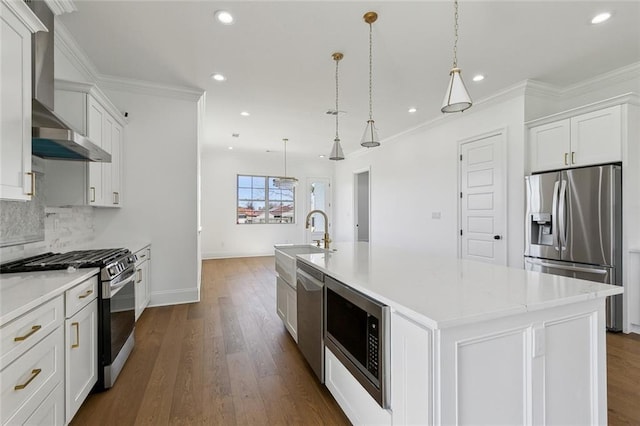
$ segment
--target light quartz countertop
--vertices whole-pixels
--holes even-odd
[[[411,251],[365,243],[335,243],[329,252],[297,255],[298,259],[313,266],[340,281],[401,313],[419,323],[431,328],[443,328],[504,317],[511,315],[594,299],[622,293],[623,287],[601,284],[588,281],[454,258],[420,254]]]
[[[84,269],[78,269],[71,273],[66,270],[35,272],[0,274],[0,327],[36,307],[62,294],[68,289],[95,275],[99,272],[99,268],[88,268]]]

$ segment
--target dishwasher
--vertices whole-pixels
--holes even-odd
[[[323,326],[323,307],[324,273],[300,261],[297,261],[296,285],[297,297],[298,347],[321,383],[324,383],[324,349]]]

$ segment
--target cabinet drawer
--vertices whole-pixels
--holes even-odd
[[[2,411],[0,415],[0,421],[1,425],[10,424],[22,424],[38,407],[58,384],[62,383],[64,376],[64,351],[63,344],[64,338],[63,327],[58,327],[40,342],[15,361],[0,372],[0,381],[2,405]]]
[[[135,253],[136,261],[136,266],[139,266],[141,263],[150,259],[150,249],[149,247],[145,247]]]
[[[47,302],[0,328],[0,371],[25,352],[36,344],[57,327],[63,323],[64,317],[64,312],[63,297],[61,296]]]
[[[62,383],[59,383],[56,387],[37,408],[26,421],[25,424],[31,426],[61,426],[65,424],[64,411],[64,387]]]
[[[67,318],[72,316],[86,305],[97,297],[98,287],[97,276],[94,276],[70,289],[65,292],[65,313]]]

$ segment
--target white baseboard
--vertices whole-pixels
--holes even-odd
[[[640,334],[640,326],[638,325],[633,324],[629,324],[629,329],[624,331],[627,333],[631,333]]]
[[[199,290],[196,288],[188,288],[190,289],[175,290],[171,290],[152,292],[149,306],[152,307],[172,305],[199,302],[200,300]]]

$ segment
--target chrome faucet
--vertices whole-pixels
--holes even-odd
[[[321,214],[324,218],[324,225],[325,227],[323,240],[321,241],[324,241],[324,247],[325,249],[329,249],[329,245],[331,241],[329,237],[328,228],[328,218],[326,214],[326,213],[321,210],[311,210],[307,215],[305,228],[308,229],[310,225],[310,220],[313,214],[317,213]]]

